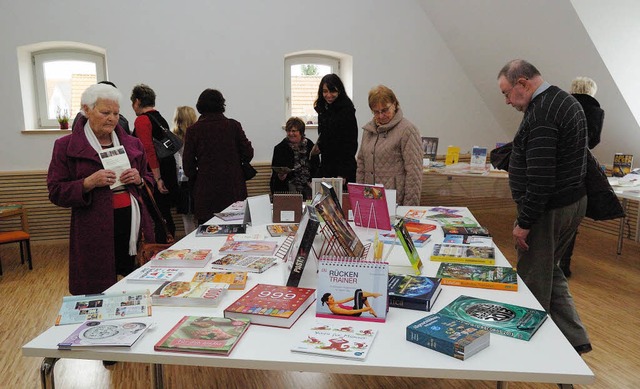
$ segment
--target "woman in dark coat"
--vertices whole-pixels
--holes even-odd
[[[355,182],[357,165],[355,157],[358,146],[358,129],[355,114],[355,108],[351,100],[347,95],[341,79],[335,74],[328,74],[323,77],[319,85],[318,96],[314,107],[318,115],[318,129],[319,137],[312,154],[320,153],[321,157],[320,176],[325,177],[342,177],[347,182]]]
[[[305,200],[311,199],[312,195],[310,185],[311,179],[316,173],[319,162],[319,156],[310,157],[311,150],[314,146],[313,142],[305,137],[305,124],[300,118],[292,117],[286,122],[285,129],[287,136],[279,144],[275,146],[271,166],[274,168],[290,168],[291,172],[278,172],[274,170],[271,177],[270,184],[271,194],[278,192],[291,192],[302,193]]]
[[[152,184],[153,177],[148,169],[143,147],[140,140],[129,135],[118,125],[120,93],[110,85],[97,84],[89,87],[81,97],[83,117],[79,119],[70,134],[56,140],[48,172],[47,183],[51,202],[59,206],[71,208],[69,260],[69,292],[74,295],[101,293],[117,281],[117,274],[126,275],[133,270],[138,238],[141,230],[149,241],[153,241],[152,224],[141,197],[143,179]],[[114,170],[105,169],[98,154],[103,149],[123,145],[131,167],[117,174]],[[116,183],[117,178],[122,184],[109,188]]]
[[[224,116],[225,106],[225,100],[221,92],[213,89],[206,89],[199,97],[196,107],[201,116],[186,132],[183,156],[183,164],[184,172],[192,186],[195,206],[194,214],[200,224],[205,223],[214,216],[214,213],[219,212],[235,202],[246,199],[247,195],[246,184],[240,162],[250,162],[254,155],[254,150],[239,122]]]

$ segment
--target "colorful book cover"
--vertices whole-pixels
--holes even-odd
[[[463,217],[455,217],[451,218],[451,217],[445,218],[447,217],[439,218],[438,220],[443,226],[450,227],[478,227],[479,225],[473,218],[467,217],[461,216]]]
[[[486,330],[476,328],[465,322],[442,316],[438,314],[434,314],[421,319],[406,327],[406,340],[456,358],[456,359],[465,360],[490,345],[490,332]]]
[[[516,270],[510,267],[493,266],[485,265],[469,264],[447,263],[445,262],[440,264],[436,276],[442,278],[442,284],[447,285],[471,287],[502,290],[513,291],[518,291],[517,275]]]
[[[419,220],[426,216],[427,212],[428,211],[424,210],[410,209],[404,216],[405,219],[415,220]]]
[[[237,241],[230,237],[219,250],[219,254],[225,255],[226,254],[258,255],[267,256],[273,256],[277,248],[277,242],[262,240],[254,240],[256,241],[247,240]]]
[[[210,266],[213,269],[229,271],[242,271],[254,273],[261,273],[273,266],[277,263],[277,257],[273,256],[268,256],[233,254],[228,254],[213,261]]]
[[[401,218],[394,226],[395,232],[408,258],[412,268],[415,274],[417,275],[421,274],[423,265],[418,252],[405,225],[405,220]]]
[[[487,147],[473,146],[471,153],[470,160],[470,173],[483,173],[488,170],[486,164],[487,156]]]
[[[488,300],[462,295],[438,312],[439,314],[465,322],[477,328],[484,329],[497,334],[529,341],[547,318],[546,311],[516,305]]]
[[[333,196],[324,194],[315,198],[312,204],[318,210],[319,214],[330,229],[340,245],[344,250],[348,256],[357,257],[361,257],[364,252],[364,246],[345,218],[340,208],[335,201]]]
[[[240,318],[249,319],[252,324],[256,324],[287,328],[291,328],[297,320],[315,300],[315,289],[264,284],[258,284],[230,305],[224,311],[224,316],[228,318]]]
[[[153,348],[157,351],[187,352],[196,353],[215,354],[228,356],[251,324],[248,320],[242,319],[230,319],[218,317],[184,316]]]
[[[421,234],[425,234],[436,229],[436,225],[427,223],[421,223],[407,220],[406,219],[404,224],[408,232],[413,233]]]
[[[227,289],[234,290],[241,290],[245,288],[248,276],[247,277],[247,272],[240,271],[238,272],[196,272],[191,282],[205,282],[224,283],[229,285]]]
[[[210,249],[166,249],[156,254],[150,262],[150,266],[167,267],[187,267],[200,268],[205,266],[211,258],[212,253]]]
[[[320,224],[315,208],[311,207],[307,207],[304,212],[305,216],[301,221],[299,229],[295,236],[293,244],[289,251],[290,255],[292,256],[291,261],[287,261],[291,267],[288,279],[286,283],[287,286],[298,286],[300,282],[306,263],[313,248],[314,241]]]
[[[356,226],[379,229],[386,231],[391,230],[391,223],[384,186],[380,185],[369,185],[365,184],[347,183],[348,191],[353,212],[353,221]]]
[[[203,224],[198,227],[196,231],[196,237],[224,236],[225,235],[246,233],[246,226],[243,224]]]
[[[299,227],[299,224],[271,224],[266,226],[267,230],[271,237],[278,237],[287,236],[295,234]]]
[[[488,246],[492,246],[493,242],[492,238],[488,236],[466,235],[458,235],[448,234],[444,236],[443,243],[463,244],[467,245]]]
[[[203,282],[175,281],[163,283],[152,295],[152,301],[154,305],[185,306],[201,306],[216,307],[224,295],[229,285],[225,283]]]
[[[460,151],[460,147],[456,146],[448,146],[447,151],[445,158],[445,165],[450,165],[458,163],[459,159]]]
[[[464,226],[460,226],[448,224],[449,225],[443,225],[442,228],[444,235],[466,235],[487,236],[491,236],[490,232],[485,227],[479,226],[474,226],[470,227]]]
[[[106,322],[91,320],[83,323],[68,337],[63,341],[58,344],[58,349],[65,350],[69,350],[77,348],[101,346],[118,347],[131,347],[146,331],[151,326],[147,323],[139,320],[113,320]]]
[[[622,177],[631,172],[633,160],[633,155],[627,154],[616,153],[614,156],[613,164],[612,177]]]
[[[238,209],[234,210],[224,211],[216,213],[213,215],[225,221],[241,221],[243,220],[245,215],[244,206],[244,201],[243,204],[243,208]]]
[[[454,244],[443,243],[443,244],[434,244],[432,255],[430,256],[431,261],[448,262],[461,263],[480,264],[495,265],[495,248],[492,246],[478,246]]]
[[[365,359],[377,334],[377,330],[363,326],[342,326],[335,324],[323,324],[319,323],[311,328],[296,334],[296,340],[290,351],[312,354],[361,360]]]
[[[348,319],[352,320],[385,322],[388,305],[387,300],[388,292],[387,288],[388,280],[388,264],[381,262],[373,262],[363,261],[358,258],[322,256],[318,262],[318,298],[316,302],[316,316],[323,318]]]
[[[422,142],[423,154],[423,158],[428,158],[432,161],[435,161],[437,157],[437,153],[439,138],[435,137],[421,137]]]
[[[459,209],[444,207],[438,206],[440,207],[432,207],[428,209],[429,212],[433,212],[443,214],[451,215],[455,215],[459,213],[460,211]]]
[[[151,316],[151,310],[152,302],[149,290],[118,292],[90,295],[63,296],[62,304],[54,325],[61,325],[79,323],[89,320],[98,320],[100,321],[118,319],[124,319],[138,317]]]
[[[181,272],[180,268],[149,267],[148,267],[141,267],[128,276],[127,276],[126,280],[129,282],[158,282],[171,281],[175,279]]]
[[[422,247],[426,245],[429,241],[432,235],[428,234],[424,234],[412,233],[410,232],[411,239],[416,247]],[[378,239],[383,243],[388,244],[393,244],[402,245],[396,234],[392,232],[388,233],[383,233],[378,235]]]
[[[390,274],[388,283],[389,305],[395,307],[425,311],[430,311],[432,308],[441,291],[441,283],[439,278],[430,277],[424,276],[412,275]]]

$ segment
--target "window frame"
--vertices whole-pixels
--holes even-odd
[[[34,79],[33,83],[36,113],[36,123],[39,128],[58,128],[59,126],[56,119],[49,119],[46,92],[43,63],[47,62],[56,61],[81,61],[94,63],[96,67],[96,80],[107,80],[106,58],[104,54],[93,51],[76,49],[62,48],[37,51],[31,53],[32,70]],[[68,113],[72,116],[76,113]]]

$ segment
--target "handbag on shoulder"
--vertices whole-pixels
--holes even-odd
[[[608,220],[625,217],[625,213],[614,191],[609,183],[607,178],[596,159],[589,149],[587,152],[587,171],[585,179],[585,183],[587,192],[587,205],[586,216],[594,220]]]
[[[167,157],[172,156],[176,153],[182,148],[183,144],[182,140],[174,133],[168,129],[163,126],[153,115],[145,115],[148,117],[158,125],[162,132],[162,136],[159,140],[152,136],[155,151],[158,159],[162,159]]]
[[[175,239],[168,229],[165,221],[157,205],[153,196],[153,192],[149,187],[147,183],[143,179],[146,194],[153,206],[153,212],[156,212],[159,218],[162,222],[167,239],[167,243],[152,243],[146,242],[144,234],[142,234],[137,254],[135,258],[135,264],[138,268],[150,261],[157,253],[170,247],[175,243]]]

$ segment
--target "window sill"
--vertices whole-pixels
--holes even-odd
[[[53,129],[26,129],[21,131],[22,134],[45,134],[54,135],[67,134],[71,133],[71,129],[57,129],[51,128]]]

